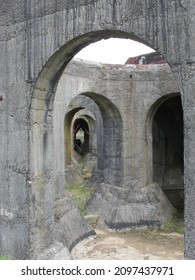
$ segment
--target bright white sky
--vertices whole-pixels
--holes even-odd
[[[75,57],[90,61],[94,61],[98,62],[114,64],[123,64],[126,62],[129,57],[132,57],[152,52],[154,50],[142,44],[132,40],[128,39],[124,39],[110,38],[111,39],[102,40],[92,44],[81,50]]]

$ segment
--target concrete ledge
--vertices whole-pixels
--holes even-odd
[[[152,184],[143,188],[139,188],[135,190],[119,188],[119,187],[109,185],[102,183],[96,190],[94,194],[87,204],[87,207],[90,214],[99,215],[98,223],[110,229],[119,230],[123,230],[133,228],[148,228],[154,226],[160,227],[172,214],[174,209],[160,188],[157,184]]]

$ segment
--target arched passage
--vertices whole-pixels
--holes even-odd
[[[58,82],[66,66],[75,54],[90,43],[95,42],[101,39],[106,39],[111,37],[126,38],[134,39],[138,41],[143,42],[142,40],[131,34],[126,32],[113,30],[103,30],[101,31],[91,32],[78,37],[69,42],[60,48],[49,60],[43,68],[38,79],[33,92],[30,110],[30,120],[31,124],[30,135],[30,175],[31,179],[36,181],[36,178],[40,175],[50,180],[54,178],[48,178],[53,172],[53,154],[52,131],[52,113],[55,94]],[[97,97],[97,102],[105,106],[101,101]],[[104,111],[104,115],[106,115],[107,107]],[[62,181],[58,184],[63,185],[63,177]]]
[[[82,118],[79,118],[75,120],[73,128],[74,138],[74,149],[79,155],[84,156],[89,152],[89,141],[90,137],[89,130],[89,126],[87,122],[87,121]]]
[[[72,155],[74,147],[73,148],[74,139],[72,129],[72,122],[75,115],[77,113],[84,108],[80,107],[78,107],[71,110],[65,115],[64,124],[64,138],[65,160],[65,165],[70,165],[72,161]]]
[[[153,180],[158,183],[173,205],[175,207],[183,207],[183,192],[184,188],[183,175],[183,113],[182,108],[181,99],[180,95],[175,95],[162,102],[157,108],[153,118],[152,128],[153,142]]]
[[[98,168],[102,174],[104,182],[110,184],[119,186],[122,184],[123,176],[123,160],[122,155],[123,151],[122,144],[122,127],[123,129],[122,120],[120,114],[116,106],[112,102],[102,95],[95,93],[83,93],[82,96],[85,96],[91,99],[98,107],[101,114],[102,123],[100,120],[96,120],[98,128],[97,143],[98,158],[97,161]],[[69,155],[66,162],[71,163],[70,146],[68,143],[70,143],[71,135],[71,127],[70,123],[74,113],[80,110],[79,108],[75,108],[75,109],[68,113],[65,118],[65,141],[69,146],[67,146],[67,151]],[[73,135],[76,131],[74,130],[77,129],[78,121],[79,120],[75,120],[73,131]]]
[[[72,161],[72,159],[74,156],[74,151],[78,151],[79,155],[85,156],[88,152],[97,154],[97,126],[95,116],[88,110],[80,107],[76,107],[79,105],[77,103],[77,106],[73,109],[67,112],[64,119],[64,142],[65,166],[70,165],[71,165]],[[77,131],[78,129],[82,128],[82,126],[86,134],[88,131],[88,135],[83,134],[83,138],[82,140],[86,139],[86,143],[84,145],[84,153],[79,153],[83,151],[80,148],[80,144],[78,148],[75,142]],[[73,101],[77,101],[77,98],[74,98]],[[69,103],[72,105],[73,102]],[[84,125],[81,124],[84,123]],[[80,124],[77,123],[79,122]]]

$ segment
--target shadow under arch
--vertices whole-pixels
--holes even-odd
[[[103,122],[103,131],[102,133],[103,137],[102,141],[103,145],[103,149],[101,152],[101,160],[102,161],[98,160],[98,166],[103,174],[103,179],[105,183],[111,184],[119,186],[122,184],[123,178],[123,161],[122,132],[123,128],[122,119],[119,111],[117,107],[108,99],[102,95],[90,92],[87,93],[83,93],[82,95],[86,96],[93,100],[98,106],[101,113],[102,118]]]
[[[174,207],[177,208],[183,209],[183,198],[184,200],[183,192],[184,188],[183,171],[184,167],[183,158],[183,148],[184,144],[183,137],[183,114],[181,97],[180,93],[171,93],[160,98],[152,105],[149,111],[147,119],[147,129],[146,133],[148,167],[148,182],[156,182],[161,188]]]
[[[84,113],[79,117],[86,121],[89,127],[89,153],[91,153],[93,155],[97,155],[97,124],[95,116],[92,115],[88,112]],[[82,111],[81,112],[82,114]]]
[[[90,128],[88,120],[81,116],[80,117],[75,119],[73,126],[74,136],[74,151],[76,151],[79,156],[85,157],[90,151],[89,145],[90,135]]]

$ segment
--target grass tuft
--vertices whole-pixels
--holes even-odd
[[[175,232],[182,234],[184,234],[184,221],[183,212],[179,211],[175,211],[170,219],[168,219],[165,223],[163,227],[163,231],[168,233]]]
[[[86,186],[82,185],[67,185],[65,188],[65,189],[70,195],[73,199],[75,203],[80,211],[82,215],[86,215],[88,214],[87,210],[85,206],[87,202],[92,195],[94,191],[92,188],[87,188]]]
[[[9,260],[9,257],[4,256],[0,256],[0,260]]]

